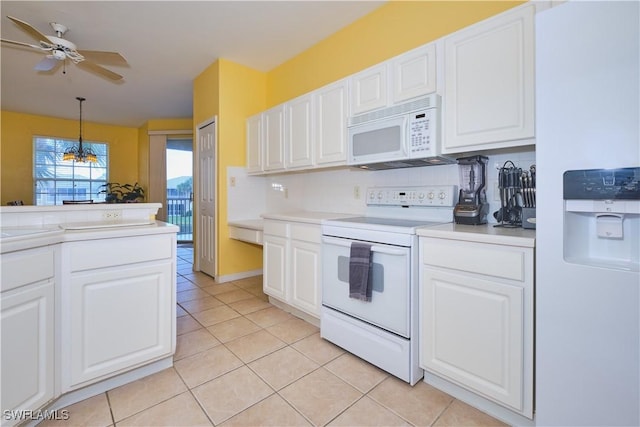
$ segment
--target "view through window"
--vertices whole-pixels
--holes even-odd
[[[63,152],[70,146],[79,142],[71,140],[47,137],[34,137],[34,178],[35,182],[34,193],[34,204],[39,205],[62,205],[64,200],[79,201],[93,200],[95,202],[105,201],[105,193],[100,193],[101,187],[108,181],[108,147],[106,143],[88,142],[83,142],[84,147],[91,148],[97,156],[97,163],[80,163],[72,161],[62,161]]]
[[[177,236],[178,240],[184,242],[193,241],[193,208],[192,143],[192,138],[176,139],[171,138],[167,140],[166,160],[167,169],[166,173],[167,179],[167,221],[180,227],[180,229]]]

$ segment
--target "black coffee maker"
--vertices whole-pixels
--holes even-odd
[[[459,224],[478,225],[487,223],[487,215],[489,208],[489,204],[487,203],[485,187],[486,183],[486,164],[489,158],[479,155],[457,159],[460,175],[460,189],[458,202],[454,209],[454,221]]]

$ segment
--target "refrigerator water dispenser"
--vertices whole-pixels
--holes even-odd
[[[618,169],[598,169],[565,171],[563,179],[564,205],[564,220],[563,253],[566,262],[608,268],[636,271],[640,271],[640,168],[622,168]]]

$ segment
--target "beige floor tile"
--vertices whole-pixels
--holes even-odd
[[[221,305],[223,306],[216,307],[192,314],[194,318],[204,326],[206,327],[232,319],[240,316],[240,314],[234,310],[225,305]]]
[[[255,361],[250,363],[248,366],[273,388],[278,390],[304,376],[320,366],[291,347],[287,346]]]
[[[236,285],[240,287],[244,290],[254,295],[262,295],[264,294],[263,289],[263,285],[261,281],[260,283],[256,283],[241,285]]]
[[[346,382],[350,384],[365,394],[387,377],[387,373],[354,355],[350,353],[346,353],[327,364],[324,367]]]
[[[356,426],[410,426],[410,424],[366,396],[365,396],[353,405],[328,424],[330,426],[343,426],[347,427]]]
[[[341,348],[320,337],[319,332],[292,344],[293,347],[317,363],[323,365],[346,352]]]
[[[217,339],[224,343],[260,330],[262,328],[244,317],[238,317],[233,319],[210,326],[208,329]]]
[[[293,318],[292,315],[279,308],[275,307],[272,307],[261,310],[245,315],[245,317],[264,328],[271,326],[276,324]]]
[[[319,331],[319,328],[299,318],[293,318],[266,328],[268,331],[282,340],[289,344],[311,335]]]
[[[199,287],[194,283],[190,281],[185,278],[182,279],[184,280],[177,282],[177,287],[176,285],[177,292],[180,292],[199,289]]]
[[[180,303],[210,296],[206,292],[200,289],[191,289],[193,290],[188,290],[177,293],[177,302]]]
[[[60,410],[57,412],[58,418],[65,418],[63,410],[66,411],[67,419],[49,420],[45,420],[37,425],[42,427],[57,426],[86,426],[105,427],[113,424],[109,403],[105,392],[95,396],[76,403]]]
[[[108,391],[108,396],[114,419],[117,422],[146,409],[183,392],[187,390],[186,386],[173,368],[169,368],[157,373],[133,382]]]
[[[141,426],[139,427],[158,426],[212,426],[212,424],[191,394],[190,392],[185,392],[117,423],[117,427]]]
[[[210,349],[194,355],[182,359],[175,362],[174,366],[177,371],[189,388],[195,387],[239,367],[245,364],[224,346],[217,346]]]
[[[193,272],[189,274],[183,274],[183,276],[196,284],[201,287],[210,285],[215,284],[215,280],[212,277],[200,272]]]
[[[246,289],[253,286],[258,285],[262,288],[263,280],[263,276],[259,275],[233,281],[233,284],[239,287],[239,288]]]
[[[233,291],[241,289],[237,287],[232,283],[227,283],[219,284],[213,283],[202,287],[203,290],[214,296]]]
[[[266,384],[254,373],[250,369],[245,366],[230,372],[191,390],[215,425],[228,419],[270,395],[273,394],[273,390]]]
[[[285,346],[286,344],[271,334],[264,330],[258,331],[226,343],[224,345],[240,358],[243,362],[248,363],[273,352]]]
[[[222,293],[217,295],[217,298],[226,304],[228,304],[239,301],[254,297],[253,295],[241,289],[231,291]]]
[[[176,320],[177,335],[181,335],[185,333],[194,331],[203,327],[191,316],[187,315],[187,316],[178,317]]]
[[[176,351],[174,355],[174,361],[181,359],[208,349],[220,344],[220,343],[207,329],[200,329],[195,331],[186,333],[182,335],[177,336],[177,340]]]
[[[310,426],[310,423],[279,396],[274,394],[265,399],[226,421],[221,425],[226,427],[237,426],[237,427],[256,426],[274,427],[285,426],[297,427],[298,426]]]
[[[494,427],[498,426],[502,427],[508,425],[458,400],[454,400],[433,425],[436,426],[445,426]]]
[[[180,317],[188,315],[188,312],[181,307],[180,305],[176,304],[176,317]]]
[[[250,313],[267,308],[272,306],[269,302],[262,300],[255,296],[251,296],[250,298],[234,302],[229,304],[229,306],[241,314],[246,314]],[[222,294],[222,296],[230,294],[231,293]]]
[[[192,314],[203,311],[212,308],[221,306],[225,305],[221,301],[207,294],[207,296],[205,297],[180,303],[181,306],[188,312]]]
[[[308,375],[281,390],[279,394],[316,426],[324,425],[361,397],[362,393],[344,382],[323,368],[319,368]]]
[[[394,377],[389,377],[367,394],[369,397],[409,422],[417,426],[430,426],[452,401],[452,397],[421,381],[412,387],[408,384]]]

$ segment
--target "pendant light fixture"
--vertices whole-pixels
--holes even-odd
[[[97,157],[91,148],[87,148],[83,147],[82,132],[82,103],[86,99],[82,97],[75,97],[79,101],[80,107],[79,133],[78,146],[73,145],[67,148],[63,154],[63,161],[73,161],[81,163],[88,162],[97,163]]]

